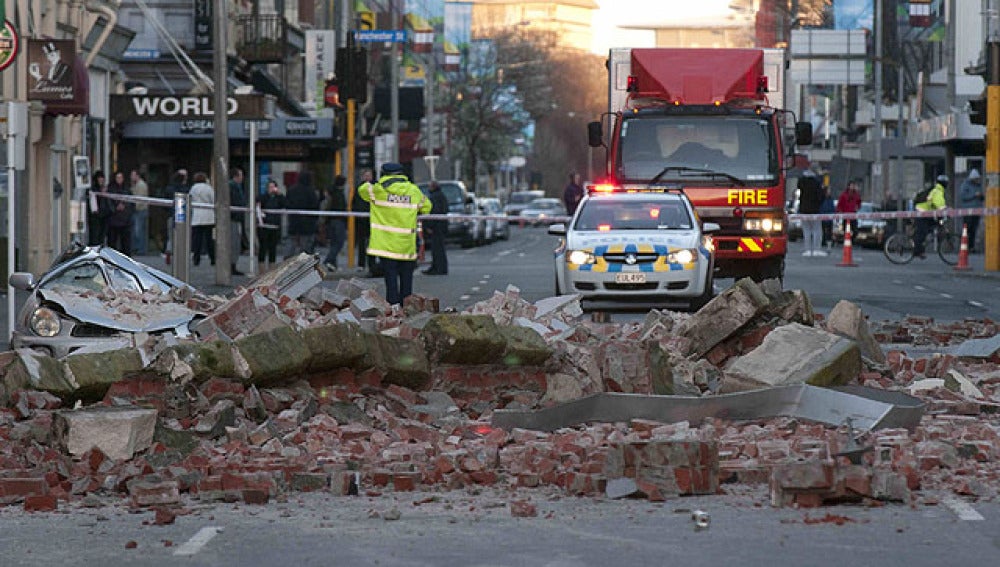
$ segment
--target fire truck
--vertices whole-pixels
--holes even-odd
[[[715,277],[750,277],[757,281],[783,277],[788,232],[785,208],[785,173],[794,163],[794,146],[812,144],[811,124],[797,121],[792,113],[782,109],[786,61],[783,49],[613,48],[607,62],[609,73],[609,109],[603,120],[588,124],[589,146],[607,148],[604,176],[593,183],[624,189],[681,188],[688,196],[703,222],[717,223],[721,229],[712,234],[716,252]],[[605,124],[611,136],[605,141]]]

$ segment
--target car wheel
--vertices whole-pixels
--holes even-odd
[[[768,279],[778,279],[783,285],[783,279],[784,257],[778,257],[762,261],[757,265],[751,278],[754,281],[758,283]]]

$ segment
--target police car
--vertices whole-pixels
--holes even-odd
[[[701,224],[692,204],[682,190],[661,188],[638,190],[592,185],[568,224],[555,224],[548,227],[549,234],[564,237],[555,252],[555,278],[556,294],[579,294],[583,300],[618,302],[653,302],[684,301],[693,309],[698,309],[712,298],[713,288],[714,250],[711,237],[703,233],[720,230],[716,223]]]

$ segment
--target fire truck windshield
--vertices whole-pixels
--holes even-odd
[[[669,166],[676,166],[663,173],[659,180],[683,180],[686,184],[700,177],[692,169],[734,177],[749,185],[760,185],[772,183],[777,179],[779,164],[777,144],[772,127],[768,121],[755,116],[690,116],[669,115],[625,118],[620,131],[618,159],[616,165],[618,177],[624,181],[648,181]],[[720,175],[704,175],[705,180],[716,182],[720,179]]]

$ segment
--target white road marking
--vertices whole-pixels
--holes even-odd
[[[524,257],[527,255],[523,252],[520,252],[518,255],[518,257]]]
[[[511,249],[509,250],[504,250],[497,253],[498,256],[505,256],[514,252],[515,251]]]
[[[926,288],[922,286],[918,285],[917,285],[913,288],[919,291],[926,291]]]
[[[186,542],[174,551],[174,556],[190,556],[195,554],[199,551],[217,535],[223,531],[223,527],[205,527],[200,530]]]
[[[474,292],[479,292],[481,288],[478,286],[473,286],[472,288],[471,286],[471,291]]]
[[[953,298],[954,297],[950,294],[946,293],[940,293],[940,296],[944,298],[949,299]]]
[[[981,521],[985,518],[970,505],[964,501],[954,497],[949,496],[942,499],[942,504],[943,504],[954,512],[960,520],[971,521]]]
[[[458,298],[463,301],[468,300],[472,297],[469,295],[463,295]]]
[[[484,279],[477,282],[477,283],[481,285],[485,285],[489,282],[488,281]]]
[[[984,304],[980,302],[972,300],[968,300],[967,303],[973,306],[978,307],[984,307]]]
[[[492,279],[491,278],[491,274],[484,274],[482,277],[486,280]]]

